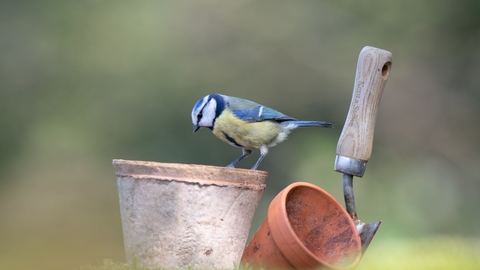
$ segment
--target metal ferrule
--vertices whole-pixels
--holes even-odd
[[[366,167],[367,161],[356,159],[349,157],[338,155],[337,154],[335,161],[334,167],[335,171],[359,177],[362,177],[365,171]]]

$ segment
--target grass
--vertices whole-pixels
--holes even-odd
[[[428,237],[417,239],[395,239],[373,242],[358,266],[355,270],[374,270],[379,269],[386,270],[390,269],[393,270],[400,269],[425,270],[460,269],[464,270],[473,269],[480,269],[480,238],[467,239],[458,237]],[[79,270],[164,270],[164,268],[150,268],[139,266],[136,261],[130,264],[105,260],[101,266],[84,266]],[[240,270],[248,269],[240,266],[231,269]]]
[[[135,260],[131,263],[113,262],[115,261],[109,260],[104,260],[103,265],[97,266],[93,266],[89,265],[81,267],[79,270],[167,270],[166,268],[158,267],[160,268],[155,268],[147,267],[139,265],[137,261]],[[233,268],[231,269],[236,270],[245,270],[249,269],[247,265],[247,267],[238,266],[233,263],[232,264]],[[194,270],[193,266],[186,269],[189,270]],[[174,270],[172,269],[167,269],[170,270]]]
[[[480,238],[467,239],[458,237],[444,236],[437,236],[417,239],[400,239],[390,240],[379,243],[372,242],[372,243],[356,270],[397,269],[427,270],[458,269],[480,269]]]

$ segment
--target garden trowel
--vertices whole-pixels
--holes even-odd
[[[362,245],[362,252],[365,252],[381,223],[381,220],[373,223],[365,223],[359,220],[357,216],[353,188],[353,176],[362,177],[365,171],[367,163],[371,155],[374,133],[374,129],[378,106],[390,72],[392,63],[392,54],[384,50],[367,46],[362,49],[359,56],[352,98],[347,117],[337,145],[336,156],[334,168],[337,172],[343,173],[343,189],[347,213],[352,217],[360,236]]]

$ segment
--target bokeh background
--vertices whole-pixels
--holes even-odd
[[[304,129],[293,132],[287,141],[272,149],[259,168],[270,172],[266,190],[252,228],[253,232],[264,218],[268,204],[277,193],[292,181],[307,181],[320,185],[342,202],[341,174],[333,171],[336,144],[348,110],[359,52],[366,44],[393,52],[393,67],[379,108],[373,153],[364,177],[355,181],[358,214],[363,221],[370,222],[382,219],[383,223],[364,259],[365,263],[394,267],[400,264],[413,266],[422,260],[445,261],[443,255],[429,256],[443,243],[446,249],[471,262],[480,256],[480,178],[478,171],[480,164],[480,2],[471,0],[445,1],[408,0],[400,1],[361,0],[287,1],[89,1],[1,1],[0,6],[0,269],[74,269],[82,265],[101,263],[102,259],[124,262],[123,243],[115,177],[111,163],[113,158],[225,166],[242,152],[220,141],[206,129],[193,134],[190,115],[191,108],[200,97],[215,92],[251,99],[300,119],[329,121],[335,123],[335,129]],[[256,153],[238,165],[249,169],[258,157]],[[413,249],[401,248],[413,244]]]

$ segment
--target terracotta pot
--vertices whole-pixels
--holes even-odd
[[[242,258],[242,264],[257,267],[280,269],[317,269],[321,268],[348,269],[357,265],[361,257],[361,241],[353,221],[339,202],[332,196],[322,189],[309,183],[298,182],[290,185],[279,193],[270,204],[268,211],[268,216],[253,237],[244,251]]]
[[[265,186],[267,172],[199,165],[120,160],[113,160],[117,180],[126,258],[131,263],[136,256],[138,265],[168,269],[190,268],[195,269],[232,269],[235,264],[239,264],[248,236],[253,218]]]

